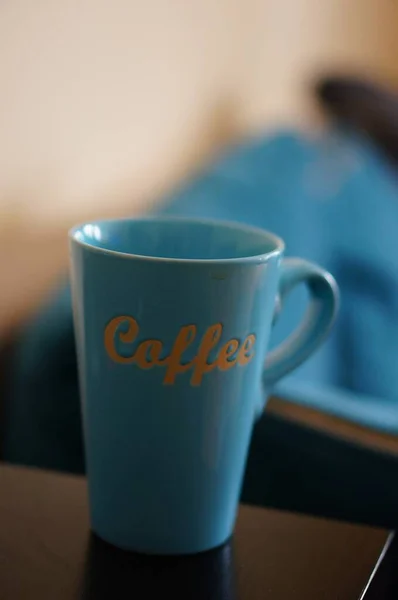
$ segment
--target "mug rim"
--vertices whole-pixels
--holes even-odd
[[[230,264],[253,262],[265,262],[274,256],[283,255],[285,248],[285,243],[279,236],[265,229],[231,220],[208,218],[200,218],[180,216],[161,216],[131,217],[124,217],[108,219],[100,219],[78,223],[68,230],[69,241],[89,251],[118,258],[175,264],[200,264],[204,265],[213,264]],[[275,247],[270,251],[246,256],[227,258],[199,258],[174,258],[131,253],[100,247],[78,238],[77,235],[86,225],[97,226],[108,224],[116,224],[125,222],[146,223],[151,222],[158,223],[177,222],[195,225],[199,224],[225,228],[235,229],[245,233],[261,236],[272,242]]]

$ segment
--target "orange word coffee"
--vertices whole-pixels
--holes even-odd
[[[138,337],[140,328],[138,323],[132,316],[119,316],[112,319],[105,328],[104,335],[104,343],[107,354],[114,362],[122,364],[133,364],[142,369],[150,369],[154,367],[162,367],[166,369],[163,381],[164,385],[174,385],[177,375],[192,370],[190,382],[192,386],[200,386],[203,376],[217,368],[224,372],[238,365],[243,366],[249,363],[254,356],[255,334],[250,334],[241,343],[238,339],[232,338],[220,347],[214,362],[208,362],[210,353],[219,343],[223,330],[222,324],[218,323],[208,326],[201,339],[196,356],[188,362],[183,363],[183,354],[197,337],[197,325],[187,325],[182,327],[176,337],[170,355],[163,356],[163,344],[161,340],[155,339],[144,340],[136,344],[130,356],[124,356],[119,354],[115,346],[115,335],[118,333],[120,341],[126,344],[133,344]],[[126,332],[118,332],[118,328],[123,323],[129,325]]]

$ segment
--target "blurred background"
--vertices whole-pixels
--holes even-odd
[[[248,135],[262,133],[285,125],[311,132],[322,126],[323,115],[315,108],[310,86],[315,77],[330,73],[364,75],[392,85],[398,76],[398,5],[390,0],[201,0],[96,1],[5,0],[0,6],[0,289],[0,338],[6,335],[32,313],[67,267],[66,231],[74,222],[103,216],[142,213],[227,146]]]
[[[389,0],[149,0],[58,0],[4,0],[0,7],[0,338],[1,424],[4,460],[78,472],[84,471],[76,365],[69,290],[67,230],[75,223],[105,217],[162,213],[227,218],[268,228],[285,238],[288,253],[319,262],[336,276],[341,290],[341,309],[331,339],[277,392],[287,401],[286,416],[298,418],[297,405],[313,410],[311,423],[324,424],[326,414],[343,420],[331,423],[331,431],[347,431],[348,424],[367,428],[367,437],[398,434],[398,264],[398,192],[396,168],[398,161],[398,3]],[[309,468],[303,466],[301,490],[308,476],[308,497],[315,497],[311,510],[336,515],[336,505],[347,507],[346,497],[329,502],[336,490],[345,488],[360,471],[354,467],[343,484],[339,480],[347,449],[327,472],[338,477],[323,498],[313,494]],[[285,338],[294,326],[306,297],[287,303],[275,330],[275,341]],[[300,456],[290,451],[290,432],[282,449],[272,449],[283,438],[269,433],[268,469],[274,456]],[[284,486],[276,503],[293,496]],[[306,460],[317,460],[317,454],[305,448]],[[286,463],[274,461],[275,470],[287,471]],[[355,492],[364,496],[361,479]],[[297,460],[290,468],[297,473]],[[324,477],[324,462],[318,472]]]

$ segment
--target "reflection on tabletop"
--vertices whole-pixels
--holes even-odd
[[[168,590],[173,600],[233,600],[237,598],[234,556],[232,545],[228,543],[216,549],[199,555],[171,557],[145,556],[120,550],[108,544],[93,534],[89,538],[83,578],[81,600],[93,600],[141,597],[151,599],[159,599]],[[174,585],[178,580],[178,588]]]

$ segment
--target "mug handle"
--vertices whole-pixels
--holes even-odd
[[[268,354],[263,373],[263,382],[266,389],[272,387],[277,381],[300,365],[313,353],[329,332],[335,318],[339,302],[339,291],[335,280],[331,274],[315,264],[300,258],[284,258],[281,266],[282,270],[279,285],[279,298],[282,305],[285,297],[294,287],[301,283],[306,283],[310,296],[310,303],[302,322],[294,332],[282,343]]]

